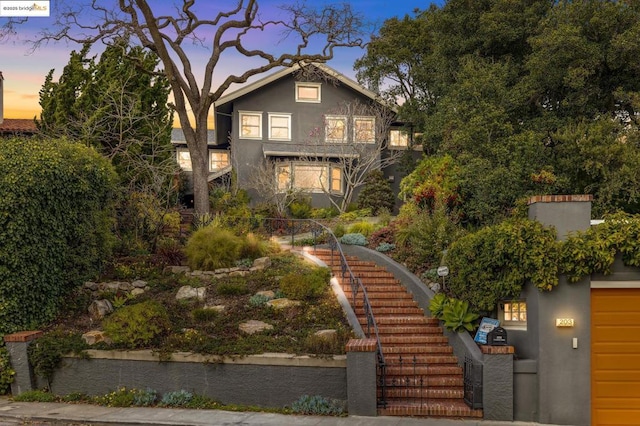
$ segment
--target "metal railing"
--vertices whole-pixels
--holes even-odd
[[[311,239],[310,244],[315,248],[318,243],[327,244],[331,252],[331,266],[335,265],[333,257],[337,255],[343,282],[347,281],[351,290],[353,310],[355,309],[360,297],[366,320],[366,330],[363,330],[368,338],[376,338],[376,348],[378,375],[384,382],[386,367],[378,330],[366,289],[363,285],[361,279],[354,274],[347,261],[339,241],[330,228],[315,220],[309,219],[277,219],[269,218],[263,220],[264,228],[272,235],[282,235],[291,236],[291,246],[296,244],[296,235],[307,233]],[[385,407],[386,403],[385,387],[382,386],[378,405]]]
[[[464,402],[472,409],[482,409],[483,407],[482,365],[475,363],[471,357],[465,356],[463,367],[464,375]]]

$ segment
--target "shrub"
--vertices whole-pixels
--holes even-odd
[[[349,226],[349,233],[360,234],[364,235],[365,237],[369,237],[373,233],[375,229],[375,225],[370,222],[366,221],[360,221],[353,224]]]
[[[43,390],[30,390],[22,393],[13,397],[13,400],[20,402],[57,402],[57,397],[53,394]]]
[[[72,352],[78,355],[84,356],[84,351],[88,347],[79,334],[60,330],[54,330],[37,339],[28,346],[28,357],[30,364],[33,366],[35,374],[48,380],[52,378],[54,371],[59,365],[63,356]]]
[[[0,242],[0,298],[2,305],[0,312],[0,334],[37,328],[54,318],[65,296],[85,280],[95,276],[101,268],[103,261],[109,258],[115,241],[111,232],[116,176],[110,163],[94,150],[79,143],[48,139],[0,138]]]
[[[395,226],[386,226],[379,229],[372,233],[368,239],[369,245],[374,248],[379,246],[384,243],[389,244],[395,244],[395,234],[396,230]]]
[[[339,217],[340,220],[346,221],[348,222],[356,220],[359,218],[365,217],[369,217],[373,215],[371,209],[369,208],[365,208],[367,209],[354,210],[350,210],[346,212],[341,214]]]
[[[127,389],[126,387],[122,387],[114,391],[104,395],[95,397],[94,401],[98,404],[109,407],[129,407],[133,405],[134,401],[137,391],[133,389]]]
[[[233,296],[244,295],[249,293],[247,282],[243,277],[228,277],[216,285],[216,290],[219,295]]]
[[[138,390],[134,392],[133,401],[133,405],[138,406],[154,406],[158,399],[158,392],[152,389],[148,388],[145,390]]]
[[[156,254],[158,255],[160,262],[169,265],[181,265],[185,259],[185,255],[183,247],[181,243],[175,239],[171,238],[159,238],[156,249]]]
[[[358,196],[358,208],[361,209],[369,208],[375,216],[379,211],[383,209],[388,211],[392,211],[394,207],[396,198],[392,189],[389,181],[384,177],[384,173],[380,170],[372,170],[365,179],[363,187]]]
[[[148,301],[137,304],[123,307],[112,314],[103,321],[103,327],[107,335],[117,344],[122,344],[129,348],[136,348],[148,345],[153,341],[168,331],[170,327],[168,314],[165,308],[157,302],[151,301]]]
[[[187,406],[189,402],[193,399],[194,395],[192,393],[185,390],[179,390],[181,391],[176,391],[165,393],[162,398],[159,404],[160,406],[171,407],[183,407]]]
[[[382,243],[376,247],[376,251],[384,253],[394,250],[396,247],[396,245],[394,244],[384,243],[385,242]]]
[[[10,387],[10,384],[13,382],[15,374],[15,370],[12,369],[11,365],[8,351],[5,346],[0,346],[0,395],[6,394]]]
[[[309,198],[299,198],[292,202],[289,207],[289,211],[294,218],[303,219],[310,218],[312,210],[311,201]]]
[[[311,213],[311,218],[316,219],[330,219],[339,215],[339,211],[336,207],[332,206],[333,207],[325,208],[321,208],[313,209]]]
[[[208,308],[199,308],[192,311],[192,315],[197,322],[211,322],[219,317],[219,313],[217,310]]]
[[[310,415],[340,415],[344,413],[344,402],[339,400],[325,398],[317,395],[315,396],[304,395],[292,404],[292,411],[295,413]]]
[[[332,231],[337,238],[341,238],[345,233],[346,235],[346,230],[345,226],[341,223],[339,223],[334,227],[333,231]]]
[[[329,268],[317,268],[308,273],[304,274],[297,272],[290,273],[284,276],[280,281],[280,287],[283,293],[289,298],[298,300],[309,299],[314,299],[320,296],[326,291],[331,274]]]
[[[188,241],[185,250],[189,265],[193,270],[214,270],[218,268],[232,267],[239,258],[240,260],[243,247],[243,242],[241,238],[234,235],[231,231],[212,226],[208,226],[195,231]]]
[[[258,236],[253,233],[248,233],[242,240],[242,246],[240,254],[241,258],[245,258],[254,259],[261,257],[265,255],[266,251],[265,243]]]
[[[443,313],[444,309],[449,303],[451,299],[443,293],[437,293],[431,300],[429,305],[429,309],[433,317],[442,320],[443,318]]]
[[[357,233],[350,233],[343,235],[340,239],[340,243],[347,245],[354,245],[365,246],[367,245],[367,241],[365,236],[361,234]]]
[[[456,299],[452,299],[445,304],[442,311],[442,319],[444,322],[444,326],[448,329],[455,332],[461,332],[465,330],[472,331],[476,328],[476,322],[479,317],[477,313],[470,311],[469,302]]]
[[[249,305],[255,307],[260,307],[266,305],[266,303],[272,299],[263,294],[254,294],[249,300]]]

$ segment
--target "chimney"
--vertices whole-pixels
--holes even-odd
[[[4,123],[3,122],[4,117],[3,114],[3,76],[1,70],[0,72],[0,124]]]

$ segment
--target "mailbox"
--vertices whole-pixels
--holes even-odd
[[[496,327],[488,333],[487,338],[487,344],[495,346],[507,346],[507,331],[502,327]]]

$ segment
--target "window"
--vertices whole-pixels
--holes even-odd
[[[336,165],[325,163],[285,163],[287,164],[278,165],[276,171],[278,188],[281,192],[292,188],[314,192],[324,192],[328,190],[333,193],[342,193],[342,169]]]
[[[209,150],[209,171],[212,172],[218,171],[223,169],[229,165],[229,151]]]
[[[371,143],[375,142],[375,118],[371,117],[356,117],[354,120],[354,141],[362,143]]]
[[[321,83],[306,83],[296,82],[295,88],[296,92],[296,102],[306,102],[317,103],[321,102]]]
[[[275,114],[269,113],[269,139],[276,140],[291,140],[291,114]]]
[[[346,117],[336,116],[326,116],[325,119],[325,140],[328,142],[333,142],[342,143],[346,141],[346,126],[347,122]]]
[[[262,112],[240,112],[240,132],[239,137],[245,139],[262,139]]]
[[[504,319],[506,322],[513,321],[517,322],[526,321],[527,319],[526,302],[521,301],[519,302],[512,302],[504,304]]]
[[[390,129],[390,134],[389,147],[408,147],[409,142],[409,138],[406,132],[399,129]]]
[[[192,166],[189,152],[187,148],[177,148],[176,151],[177,158],[177,162],[180,168],[185,171],[192,171]]]

